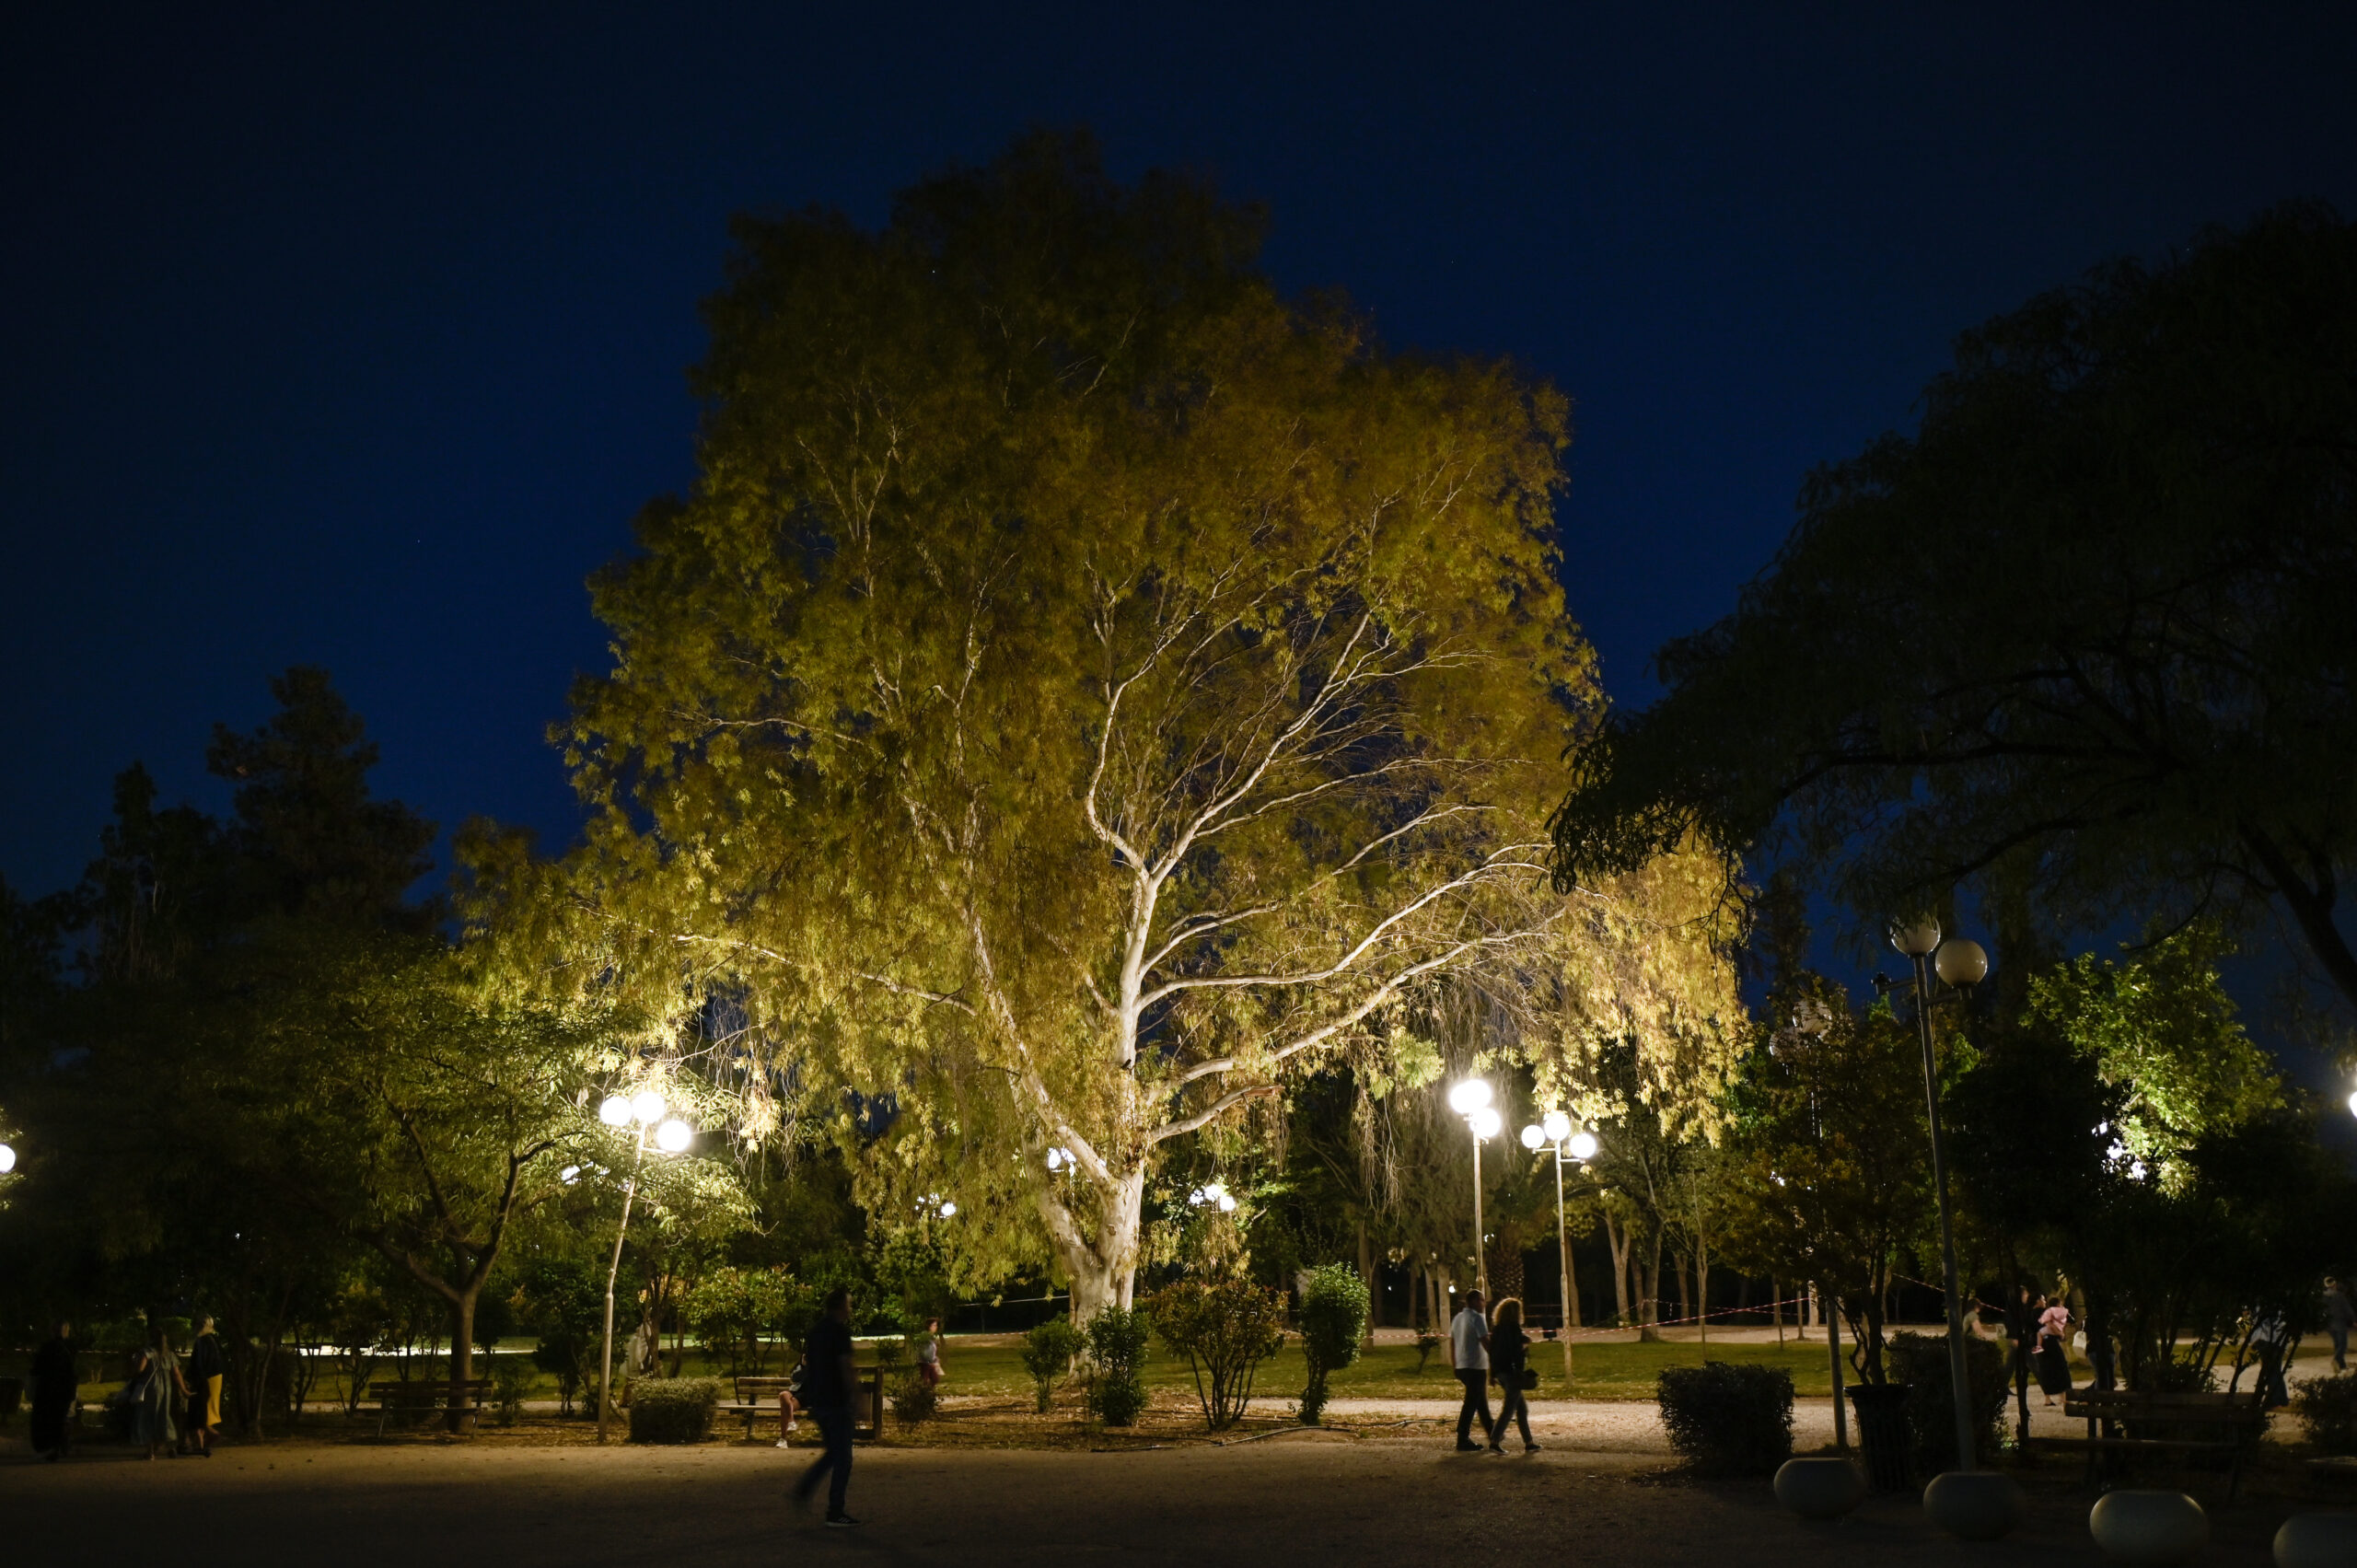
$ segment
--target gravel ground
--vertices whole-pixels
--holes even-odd
[[[0,1451],[0,1558],[42,1568],[151,1560],[188,1565],[281,1563],[562,1565],[765,1564],[794,1556],[896,1563],[1051,1564],[1116,1553],[1148,1562],[1236,1564],[1353,1561],[1374,1567],[1428,1555],[1618,1567],[1722,1562],[1760,1568],[1840,1568],[1848,1564],[2099,1563],[2084,1525],[2090,1500],[2057,1470],[2033,1477],[2031,1526],[2003,1544],[1966,1548],[1933,1533],[1912,1498],[1878,1499],[1835,1527],[1805,1526],[1778,1512],[1764,1481],[1695,1482],[1672,1474],[1651,1407],[1621,1404],[1542,1410],[1538,1456],[1460,1457],[1428,1428],[1353,1434],[1297,1430],[1248,1444],[1101,1452],[862,1448],[856,1459],[852,1510],[868,1522],[857,1531],[829,1531],[785,1502],[784,1489],[807,1453],[730,1445],[681,1449],[493,1446],[410,1439],[383,1445],[286,1443],[227,1450],[215,1459],[145,1462],[119,1449],[91,1448],[63,1466],[32,1462],[16,1434]],[[2212,1506],[2214,1539],[2202,1568],[2259,1568],[2285,1503]],[[1803,1444],[1830,1411],[1818,1400],[1801,1414]]]

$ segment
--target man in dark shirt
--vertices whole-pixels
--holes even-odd
[[[795,1488],[795,1502],[806,1505],[822,1477],[830,1478],[827,1526],[845,1528],[859,1523],[845,1511],[845,1499],[853,1456],[852,1397],[856,1385],[847,1290],[838,1287],[829,1293],[805,1345],[807,1408],[820,1429],[825,1451],[806,1471]]]

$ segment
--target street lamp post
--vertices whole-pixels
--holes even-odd
[[[1889,937],[1895,948],[1911,959],[1943,1256],[1955,1436],[1958,1469],[1970,1470],[1976,1462],[1960,1292],[1940,1116],[1930,1008],[1932,971],[1950,986],[1962,987],[1977,983],[1987,974],[1988,958],[1978,944],[1959,937],[1944,940],[1937,922],[1928,919],[1894,924]]]
[[[1522,1144],[1533,1152],[1550,1142],[1553,1147],[1557,1198],[1562,1323],[1560,1327],[1567,1391],[1573,1376],[1573,1348],[1569,1334],[1577,1318],[1573,1264],[1568,1244],[1563,1180],[1563,1166],[1567,1144],[1572,1157],[1584,1163],[1596,1153],[1597,1144],[1594,1134],[1583,1129],[1576,1132],[1566,1112],[1557,1109],[1547,1112],[1539,1124],[1525,1126],[1521,1133]]]
[[[610,1260],[605,1295],[600,1380],[598,1389],[598,1441],[606,1442],[612,1411],[611,1370],[616,1282],[638,1178],[650,1138],[663,1153],[682,1153],[692,1140],[692,1130],[678,1118],[664,1120],[665,1103],[660,1094],[649,1088],[631,1097],[610,1095],[599,1105],[599,1120],[610,1127],[635,1123],[633,1161],[625,1183],[625,1196]]]
[[[1492,1107],[1492,1089],[1485,1080],[1470,1077],[1452,1086],[1447,1099],[1452,1109],[1466,1119],[1472,1138],[1473,1171],[1474,1234],[1477,1284],[1487,1307],[1488,1295],[1480,1166],[1480,1144],[1499,1132],[1503,1124],[1498,1111]]]

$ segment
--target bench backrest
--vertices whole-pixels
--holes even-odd
[[[2230,1392],[2200,1391],[2084,1390],[2073,1392],[2066,1400],[2066,1415],[2073,1417],[2106,1417],[2115,1419],[2157,1419],[2188,1423],[2239,1423],[2265,1417],[2259,1389]]]
[[[397,1397],[412,1390],[432,1394],[437,1398],[447,1396],[452,1386],[448,1379],[413,1379],[402,1380],[372,1381],[368,1387],[371,1398]],[[458,1385],[461,1389],[479,1393],[490,1388],[492,1380],[488,1378],[464,1379]]]
[[[778,1392],[789,1387],[791,1380],[788,1376],[738,1376],[734,1381],[738,1400],[749,1402],[765,1398],[773,1399]]]

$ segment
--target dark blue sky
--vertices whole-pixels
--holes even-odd
[[[1269,262],[1286,286],[1343,285],[1398,343],[1513,354],[1562,385],[1577,405],[1566,536],[1570,595],[1622,700],[1643,700],[1645,659],[1661,640],[1715,618],[1779,543],[1804,471],[1898,424],[1954,332],[2114,253],[2148,254],[2292,195],[2357,206],[2357,7],[1927,5],[1115,7],[344,5],[273,7],[17,6],[0,31],[0,656],[8,671],[0,707],[0,871],[36,892],[68,882],[92,850],[114,771],[144,758],[172,794],[219,806],[200,761],[211,722],[258,723],[269,675],[296,660],[329,666],[384,744],[380,785],[448,825],[477,810],[567,834],[571,796],[543,735],[575,671],[601,660],[581,579],[623,546],[637,505],[689,480],[697,299],[717,281],[730,211],[821,202],[875,222],[893,190],[950,159],[981,160],[1030,122],[1093,125],[1118,173],[1186,163],[1274,209]]]

